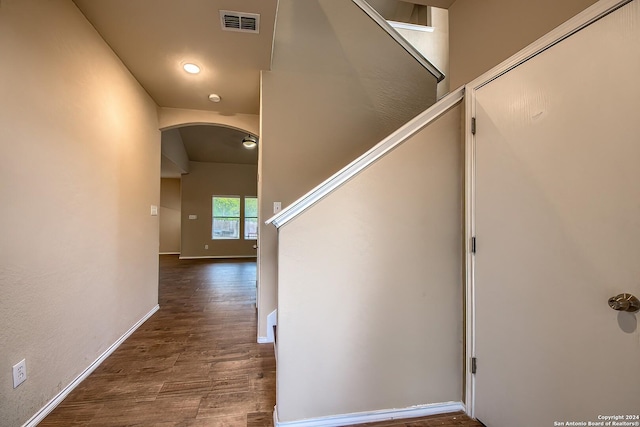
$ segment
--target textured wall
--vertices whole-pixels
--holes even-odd
[[[462,208],[463,162],[461,128],[461,109],[457,106],[279,230],[278,369],[277,407],[279,420],[286,421],[462,400],[462,288]]]
[[[456,0],[449,10],[450,36],[450,87],[455,88],[469,82],[500,63],[548,32],[596,2],[595,0],[565,0],[561,1],[551,0],[532,1],[524,0]]]
[[[259,115],[247,114],[224,114],[212,111],[196,110],[163,107],[158,109],[158,114],[160,127],[162,130],[186,125],[203,124],[215,124],[243,130],[255,135],[259,135]]]
[[[190,173],[182,176],[182,223],[181,256],[185,257],[202,256],[217,256],[221,257],[242,256],[256,256],[256,250],[252,246],[256,244],[256,240],[245,240],[241,237],[237,240],[212,240],[212,196],[216,195],[227,196],[250,196],[255,197],[257,193],[257,165],[190,162]],[[197,215],[197,219],[190,220],[188,215]],[[207,244],[209,249],[204,249]]]
[[[13,427],[23,424],[157,304],[158,258],[158,218],[150,216],[150,205],[159,205],[160,134],[158,130],[156,106],[70,0],[3,0],[0,9],[0,104],[0,198],[4,201],[0,214],[0,259],[0,424]],[[26,357],[28,380],[16,389],[12,389],[11,366]]]
[[[432,8],[432,20],[431,25],[435,30],[432,32],[426,32],[404,29],[396,29],[399,33],[413,45],[416,49],[445,75],[445,79],[438,83],[437,95],[439,99],[450,92],[449,80],[449,22],[448,9]]]
[[[159,221],[160,230],[159,232],[160,248],[160,253],[179,253],[181,242],[181,179],[161,179],[161,187]]]
[[[261,217],[263,221],[273,216],[273,202],[280,201],[283,208],[329,177],[436,101],[436,79],[352,2],[340,0],[311,0],[307,1],[281,0],[279,6],[272,71],[262,73],[260,168],[260,193]],[[266,316],[276,308],[277,286],[276,232],[273,226],[262,225],[260,230],[259,313],[259,335],[266,336]]]

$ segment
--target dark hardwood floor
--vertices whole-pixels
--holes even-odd
[[[136,331],[51,413],[39,426],[270,426],[275,400],[275,362],[272,344],[256,344],[255,280],[257,267],[253,261],[179,260],[176,256],[160,256],[159,310]]]
[[[420,418],[407,419],[401,420],[396,420],[374,423],[359,424],[357,427],[485,427],[476,421],[471,419],[463,413],[453,413],[445,415],[437,415]]]
[[[255,280],[256,268],[254,261],[178,260],[177,256],[160,256],[159,311],[137,330],[51,413],[39,427],[84,426],[231,427],[245,427],[272,426],[272,415],[275,402],[275,361],[272,344],[256,344]],[[369,424],[365,426],[448,427],[459,426],[472,427],[481,426],[461,414]]]

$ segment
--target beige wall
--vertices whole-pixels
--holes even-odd
[[[162,132],[161,137],[161,153],[164,158],[163,161],[170,161],[180,173],[189,173],[189,158],[183,143],[180,132],[176,127]]]
[[[251,114],[224,114],[219,112],[211,111],[184,109],[163,107],[158,109],[159,125],[162,130],[188,125],[207,124],[212,124],[230,127],[251,133],[255,135],[259,135],[259,115]]]
[[[3,201],[0,217],[2,241],[0,248],[0,419],[3,426],[19,426],[29,419],[157,304],[158,264],[158,218],[150,215],[150,206],[159,204],[160,135],[154,103],[70,0],[3,0],[0,9],[0,125],[0,197]],[[11,366],[26,357],[28,379],[16,389],[12,389]]]
[[[181,242],[181,179],[161,179],[160,194],[159,229],[160,253],[179,253]]]
[[[259,335],[266,338],[266,316],[276,308],[277,284],[277,261],[276,232],[272,225],[266,226],[262,222],[273,215],[273,202],[281,201],[283,208],[324,180],[432,104],[436,96],[436,80],[352,2],[316,0],[308,1],[280,0],[272,71],[262,73],[260,164],[260,204],[261,208],[259,290]]]
[[[280,421],[286,421],[462,400],[462,288],[462,207],[463,163],[461,125],[461,107],[457,106],[396,149],[279,230],[278,367],[277,409]]]
[[[565,0],[561,1],[551,0],[534,1],[522,0],[456,0],[449,9],[450,35],[450,87],[455,88],[469,82],[508,58],[540,37],[594,3],[596,0]]]
[[[190,173],[182,176],[182,221],[181,256],[185,257],[204,256],[226,257],[239,256],[256,256],[255,240],[211,240],[212,212],[212,202],[211,197],[214,195],[257,196],[257,165],[190,162]],[[188,215],[197,215],[197,219],[191,221]],[[208,249],[203,248],[208,244]]]

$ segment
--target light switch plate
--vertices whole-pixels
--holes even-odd
[[[155,205],[151,205],[151,216],[157,216],[158,214],[158,207]]]
[[[281,202],[274,202],[273,205],[273,213],[275,214],[281,211]]]
[[[188,215],[189,220],[193,220],[197,219],[197,215],[190,214],[189,217]]]

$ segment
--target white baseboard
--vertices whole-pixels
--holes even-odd
[[[157,311],[160,307],[156,305],[108,348],[76,378],[62,390],[51,400],[25,423],[22,427],[35,427],[51,412],[66,398],[68,394],[72,391],[85,379],[109,356],[137,329]]]
[[[274,330],[273,329],[277,324],[277,309],[273,311],[267,316],[267,342],[271,343],[275,342]]]
[[[257,255],[230,255],[228,256],[181,256],[178,258],[182,260],[185,259],[225,259],[246,258],[257,258]]]
[[[414,406],[406,408],[375,411],[348,414],[284,422],[279,421],[277,411],[277,405],[274,409],[274,427],[335,427],[348,425],[391,420],[398,419],[415,418],[461,411],[465,411],[465,407],[463,403],[459,402],[448,402],[442,403]]]
[[[180,255],[180,252],[159,252],[159,255]]]

